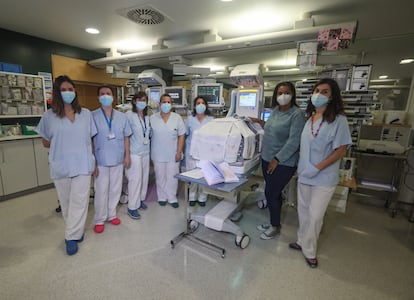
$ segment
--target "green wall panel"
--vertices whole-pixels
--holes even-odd
[[[51,54],[55,54],[85,60],[91,60],[105,56],[105,54],[87,50],[35,37],[7,30],[0,28],[0,38],[1,42],[0,53],[0,62],[3,62],[22,65],[23,73],[32,74],[36,74],[40,71],[47,72],[52,72],[51,61]]]

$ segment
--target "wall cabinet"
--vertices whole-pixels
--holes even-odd
[[[31,138],[26,140],[20,140],[1,142],[0,145],[0,162],[1,180],[2,182],[4,195],[12,194],[21,191],[33,188],[37,186],[37,179],[35,159],[33,148],[33,142]]]

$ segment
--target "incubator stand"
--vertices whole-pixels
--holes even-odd
[[[236,235],[235,244],[242,249],[246,248],[250,241],[250,237],[242,231],[240,227],[233,223],[229,218],[234,212],[239,210],[242,204],[240,200],[240,191],[247,183],[249,179],[241,177],[239,182],[229,183],[222,183],[210,186],[206,182],[203,178],[197,179],[180,174],[176,175],[177,178],[185,183],[186,226],[186,230],[171,240],[171,247],[174,248],[177,243],[184,237],[197,242],[204,246],[220,251],[223,259],[225,256],[225,249],[214,244],[199,238],[193,235],[195,231],[200,223],[206,227],[214,230],[232,233]],[[209,194],[225,198],[204,215],[193,214],[190,210],[188,204],[189,188],[189,184],[200,184],[208,195]]]

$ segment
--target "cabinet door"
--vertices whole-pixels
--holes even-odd
[[[37,185],[35,162],[33,147],[33,143],[31,139],[26,140],[10,141],[0,143],[0,167],[2,178],[4,193],[6,195],[32,188],[36,187]]]
[[[0,170],[0,196],[3,196],[4,194],[3,186],[2,182],[1,169]],[[1,155],[1,151],[0,153]]]
[[[52,181],[50,177],[50,174],[48,162],[48,149],[43,146],[41,139],[33,139],[34,152],[35,156],[36,165],[37,181],[38,185],[40,186],[52,183]]]

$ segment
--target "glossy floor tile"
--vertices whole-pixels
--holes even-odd
[[[54,211],[57,203],[55,190],[51,189],[0,203],[0,299],[215,299],[414,299],[414,225],[401,213],[392,220],[382,206],[361,204],[358,198],[351,196],[346,213],[328,212],[320,239],[318,257],[320,266],[316,269],[309,269],[300,252],[288,249],[288,243],[296,240],[297,216],[294,207],[284,206],[282,232],[277,239],[265,241],[260,239],[256,226],[267,221],[267,210],[260,210],[255,203],[255,194],[248,195],[239,225],[251,238],[250,246],[243,250],[235,246],[235,235],[211,230],[200,226],[194,235],[226,248],[226,255],[224,259],[217,253],[185,238],[172,249],[169,240],[184,230],[186,222],[183,200],[179,209],[175,209],[170,206],[161,207],[154,201],[148,201],[148,210],[143,211],[141,220],[133,220],[126,215],[126,205],[119,206],[119,216],[122,222],[118,227],[107,223],[103,234],[94,234],[92,225],[93,205],[90,205],[84,242],[80,244],[79,253],[70,257],[65,254],[64,241],[64,225],[60,214]],[[211,197],[206,208],[196,206],[195,210],[203,212],[219,200]]]

